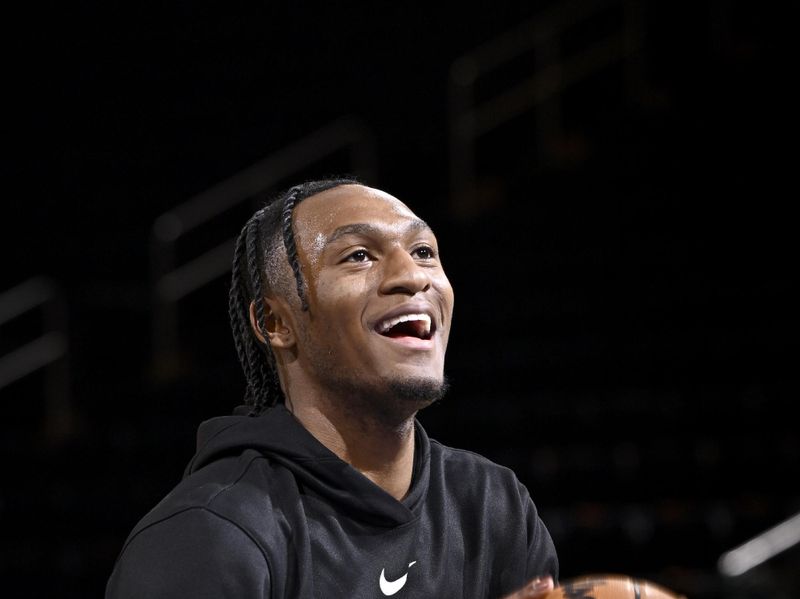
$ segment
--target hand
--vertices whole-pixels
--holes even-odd
[[[552,590],[554,589],[554,582],[552,577],[548,575],[535,578],[529,582],[521,589],[513,593],[502,598],[503,599],[539,599],[543,597]]]

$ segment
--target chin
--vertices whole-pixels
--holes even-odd
[[[392,428],[407,425],[419,410],[423,409],[443,398],[449,386],[446,378],[406,377],[397,377],[390,379],[384,379],[378,387],[370,390],[363,389],[368,393],[368,397],[364,397],[361,407],[386,426]]]
[[[449,384],[446,378],[407,377],[403,378],[393,379],[388,381],[387,390],[388,394],[398,402],[416,404],[418,404],[418,409],[424,407],[442,399],[449,388]]]
[[[336,389],[336,394],[344,401],[343,406],[354,418],[376,419],[389,427],[396,427],[408,422],[420,410],[443,398],[449,386],[447,379],[443,376],[395,375],[378,377],[367,383],[363,378],[356,379],[337,376],[329,381],[332,389]]]

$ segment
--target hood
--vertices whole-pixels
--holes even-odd
[[[279,404],[257,417],[238,415],[213,418],[200,425],[197,436],[197,451],[185,470],[184,478],[216,461],[238,455],[247,450],[254,450],[291,471],[301,489],[305,489],[335,506],[337,510],[360,522],[374,526],[391,527],[407,523],[417,518],[427,491],[430,471],[430,446],[428,438],[420,423],[415,420],[415,445],[414,468],[411,486],[407,495],[402,501],[398,501],[320,443],[283,405]]]

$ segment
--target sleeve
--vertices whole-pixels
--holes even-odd
[[[553,541],[544,523],[539,516],[536,507],[524,486],[520,484],[522,498],[526,504],[526,520],[528,543],[528,558],[527,573],[529,579],[548,574],[552,576],[555,583],[558,584],[559,566],[557,555]]]
[[[137,532],[127,543],[117,562],[106,588],[106,599],[134,599],[235,598],[244,599],[270,597],[270,575],[266,557],[257,544],[236,524],[204,508],[192,508],[150,525]]]

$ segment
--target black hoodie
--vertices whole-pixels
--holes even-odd
[[[211,419],[199,427],[197,453],[188,465],[183,481],[136,526],[127,540],[107,586],[106,599],[151,598],[306,598],[380,598],[384,597],[495,598],[516,590],[533,576],[549,574],[557,579],[558,565],[552,541],[528,493],[511,471],[475,454],[445,447],[429,438],[417,422],[412,486],[403,501],[396,500],[317,441],[282,405],[258,417],[230,416]]]

